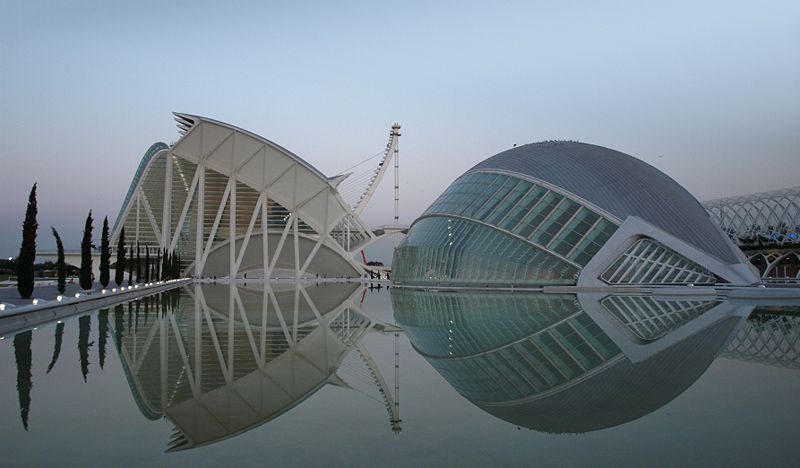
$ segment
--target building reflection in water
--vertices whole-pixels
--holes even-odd
[[[165,417],[176,426],[168,446],[168,452],[200,446],[231,437],[274,419],[303,401],[327,384],[357,387],[358,383],[344,382],[336,371],[355,347],[375,386],[375,394],[384,395],[393,429],[400,430],[397,409],[379,371],[360,342],[374,324],[352,302],[361,287],[356,284],[307,288],[299,284],[265,286],[260,283],[251,286],[223,285],[195,285],[117,308],[111,328],[136,403],[145,416],[153,420]]]
[[[415,349],[463,396],[488,413],[522,427],[553,433],[579,433],[611,427],[637,419],[668,403],[694,383],[726,345],[753,306],[738,306],[711,298],[658,299],[646,296],[558,295],[511,293],[471,293],[435,292],[406,289],[392,289],[395,318],[406,331]]]
[[[721,356],[727,358],[793,369],[800,369],[800,307],[795,306],[791,308],[783,307],[756,307],[751,315],[741,328],[735,333],[726,349]]]

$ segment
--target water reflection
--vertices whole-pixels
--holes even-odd
[[[113,334],[129,384],[141,413],[151,419],[167,418],[176,426],[167,451],[180,450],[212,443],[235,435],[274,419],[303,401],[328,383],[347,386],[336,374],[337,369],[373,324],[352,302],[360,287],[354,284],[335,287],[305,287],[293,284],[281,289],[259,284],[249,287],[230,285],[194,285],[166,295],[149,298],[115,309]],[[158,318],[149,319],[150,309],[158,311]]]
[[[54,335],[54,347],[52,357],[47,369],[47,374],[51,371],[55,365],[59,357],[63,340],[64,326],[63,322],[59,321],[56,325]]]
[[[722,354],[723,357],[744,361],[793,369],[800,369],[800,307],[757,307],[742,327],[735,333],[726,349]]]
[[[31,368],[32,364],[32,353],[31,349],[32,335],[32,331],[27,331],[17,334],[14,338],[14,348],[17,371],[17,387],[20,410],[20,417],[23,425],[26,431],[28,430],[28,418],[30,410],[31,399],[30,395],[33,384]]]
[[[395,317],[406,331],[414,347],[460,394],[488,413],[522,427],[553,433],[579,433],[611,427],[640,418],[674,399],[702,375],[753,307],[734,305],[711,298],[680,299],[627,296],[607,297],[584,294],[579,296],[507,293],[453,293],[395,289],[392,294]]]

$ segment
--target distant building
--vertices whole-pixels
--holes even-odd
[[[751,262],[758,268],[762,278],[767,281],[800,281],[800,186],[775,191],[765,192],[712,200],[703,203],[711,218],[744,252]]]
[[[602,286],[607,285],[662,284],[668,285],[724,283],[746,285],[759,282],[759,277],[740,250],[711,221],[700,203],[685,189],[657,169],[631,156],[600,146],[568,141],[551,141],[518,146],[483,161],[458,178],[412,225],[406,238],[395,251],[393,277],[396,282],[409,285],[519,286],[552,285]]]
[[[366,227],[358,216],[383,174],[386,159],[395,152],[400,125],[393,125],[384,157],[364,188],[350,190],[359,198],[351,205],[339,193],[338,187],[350,174],[327,177],[303,159],[273,142],[240,128],[207,118],[175,113],[182,138],[171,146],[160,142],[152,145],[143,158],[136,172],[115,224],[111,243],[115,246],[122,227],[126,228],[126,245],[148,249],[152,260],[164,249],[180,257],[182,270],[184,275],[252,278],[335,276],[359,277],[364,271],[362,264],[354,260],[354,255],[383,234],[392,233],[384,229],[377,233]]]

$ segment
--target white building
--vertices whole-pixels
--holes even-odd
[[[354,259],[355,254],[378,237],[358,217],[384,172],[388,161],[396,152],[400,126],[393,126],[384,156],[355,203],[348,204],[337,191],[338,186],[349,174],[328,178],[303,159],[267,139],[228,124],[193,115],[175,114],[182,137],[171,146],[157,142],[146,153],[135,175],[114,227],[111,245],[115,246],[124,227],[126,246],[141,246],[153,258],[164,249],[180,256],[183,275],[264,278],[286,277],[297,278],[314,276],[359,277],[363,271],[363,265]],[[385,235],[395,231],[383,228],[379,233]]]

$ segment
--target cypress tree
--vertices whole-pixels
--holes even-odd
[[[100,283],[103,289],[108,286],[110,279],[110,252],[109,229],[107,216],[104,217],[101,240],[100,265]]]
[[[160,281],[161,261],[161,252],[160,248],[157,255],[157,259],[154,266],[155,270],[154,279],[154,281]]]
[[[151,265],[149,253],[149,248],[146,247],[145,252],[145,268],[144,281],[148,284],[151,280]]]
[[[167,278],[169,271],[168,267],[169,261],[169,255],[165,247],[163,250],[162,264],[161,279],[164,280],[169,279]]]
[[[121,230],[118,242],[117,248],[115,276],[115,282],[118,287],[122,285],[124,280],[125,258],[125,232],[124,227]]]
[[[92,217],[90,209],[86,219],[83,237],[81,244],[81,261],[79,283],[82,289],[87,290],[92,287],[92,259],[91,255],[92,241]]]
[[[142,279],[142,274],[141,251],[141,247],[139,242],[137,241],[136,248],[137,246],[136,261],[136,283],[140,283]]]
[[[36,243],[36,235],[38,227],[38,223],[36,219],[38,208],[37,210],[36,190],[37,184],[34,184],[29,195],[29,199],[25,217],[23,224],[22,241],[19,254],[17,260],[17,287],[21,298],[30,298],[33,292],[34,284],[34,266]]]
[[[54,227],[50,227],[56,240],[57,252],[57,260],[56,264],[57,276],[57,289],[60,294],[63,294],[65,290],[66,280],[65,282],[66,273],[64,251],[62,240]]]
[[[131,245],[129,258],[128,265],[129,272],[128,279],[128,286],[131,286],[133,282],[134,257],[133,245]]]

